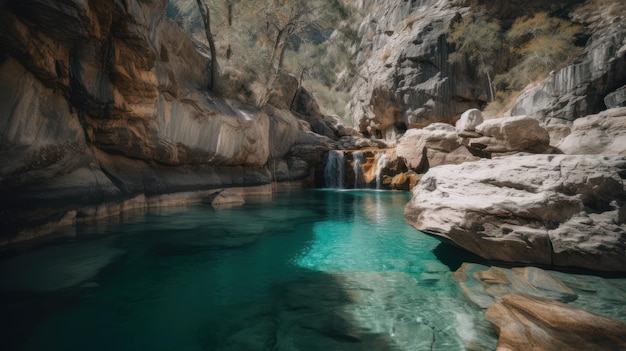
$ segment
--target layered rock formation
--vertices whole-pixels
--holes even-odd
[[[118,212],[124,208],[142,206],[161,201],[157,197],[167,194],[202,191],[224,187],[248,187],[269,185],[274,179],[296,181],[311,178],[313,169],[324,157],[319,155],[332,147],[329,140],[307,139],[300,136],[310,132],[311,124],[302,124],[281,102],[280,96],[275,96],[277,108],[269,106],[261,110],[234,101],[218,98],[208,90],[210,58],[198,50],[187,33],[174,22],[166,18],[167,0],[122,2],[78,1],[0,1],[0,128],[0,157],[4,160],[0,166],[0,222],[6,230],[0,242],[18,241],[38,234],[33,232],[13,238],[22,229],[51,221],[70,222],[82,217],[97,217]],[[279,178],[269,165],[286,164]],[[167,202],[188,201],[192,196],[187,194],[176,200],[171,195]],[[319,154],[314,157],[301,149],[314,148]],[[288,98],[291,104],[295,91]],[[192,198],[201,200],[201,194]]]
[[[475,74],[473,68],[448,62],[449,50],[445,35],[453,18],[469,9],[464,7],[457,7],[448,1],[431,0],[427,1],[383,2],[373,7],[359,28],[361,40],[357,61],[359,68],[358,78],[351,91],[351,100],[347,108],[348,114],[352,116],[355,127],[365,134],[387,139],[394,139],[397,131],[412,127],[422,127],[434,122],[449,122],[466,110],[484,104],[488,99],[488,84]]]
[[[511,109],[512,115],[531,115],[547,124],[565,124],[570,125],[575,119],[602,111],[607,108],[618,107],[620,90],[626,80],[626,17],[611,15],[605,12],[610,11],[610,7],[599,6],[593,9],[591,15],[581,10],[573,14],[574,20],[586,23],[591,21],[596,24],[593,29],[593,34],[587,43],[583,55],[571,64],[553,73],[542,82],[533,88],[523,93]]]
[[[611,319],[566,305],[557,301],[521,294],[513,294],[506,296],[487,310],[486,317],[492,323],[499,334],[498,351],[519,350],[539,350],[543,351],[552,350],[618,350],[626,348],[626,323]]]
[[[575,267],[611,271],[626,271],[626,245],[626,190],[625,183],[626,159],[622,156],[606,156],[529,155],[513,157],[506,157],[461,164],[436,167],[429,171],[414,190],[414,196],[405,209],[405,220],[418,229],[446,239],[487,259],[501,261]]]

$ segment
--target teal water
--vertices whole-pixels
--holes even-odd
[[[411,194],[386,192],[315,190],[276,195],[271,201],[252,201],[240,208],[216,210],[208,206],[162,208],[77,227],[77,237],[69,241],[37,249],[0,261],[0,325],[1,349],[54,350],[435,350],[495,349],[495,337],[480,311],[465,298],[450,276],[458,257],[442,258],[440,242],[413,229],[403,221],[403,209]]]

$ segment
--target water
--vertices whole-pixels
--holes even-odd
[[[376,189],[381,189],[382,183],[382,172],[384,168],[388,165],[389,161],[389,157],[384,153],[378,153],[377,156],[376,180]]]
[[[354,188],[358,189],[363,188],[365,184],[362,166],[365,162],[365,157],[362,151],[356,151],[352,153],[353,159],[353,170],[355,178],[354,179]]]
[[[481,310],[468,301],[450,275],[466,258],[460,253],[413,229],[403,221],[403,208],[411,194],[374,191],[342,191],[316,190],[277,195],[272,201],[249,202],[242,208],[215,210],[209,206],[196,206],[164,208],[80,226],[78,237],[70,241],[37,249],[0,261],[0,349],[5,350],[419,350],[495,350],[496,339]]]
[[[344,152],[342,151],[331,150],[328,154],[324,175],[327,188],[337,188],[342,189],[344,188],[345,170]]]

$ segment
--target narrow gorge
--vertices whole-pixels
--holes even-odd
[[[148,0],[0,0],[0,297],[2,350],[149,348],[191,350],[618,350],[626,347],[626,4],[618,0],[535,1],[431,0],[236,1]],[[77,328],[79,336],[70,336],[65,327]]]

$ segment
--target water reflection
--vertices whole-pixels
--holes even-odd
[[[279,195],[271,202],[253,201],[240,208],[214,211],[209,205],[158,209],[109,221],[77,226],[78,238],[75,242],[34,251],[19,257],[20,265],[10,265],[8,260],[0,262],[0,271],[25,277],[27,283],[18,288],[27,297],[45,283],[45,295],[24,301],[8,294],[0,304],[0,310],[9,322],[0,332],[5,344],[32,350],[56,349],[71,350],[149,349],[158,350],[421,350],[463,350],[469,344],[491,349],[495,343],[481,312],[465,299],[450,277],[450,270],[431,252],[439,245],[436,240],[415,231],[403,222],[403,208],[409,194],[369,191],[309,191]],[[29,326],[17,323],[17,315],[36,315],[31,311],[40,311]],[[72,301],[57,309],[38,309],[47,301]],[[49,270],[25,269],[47,265]]]

